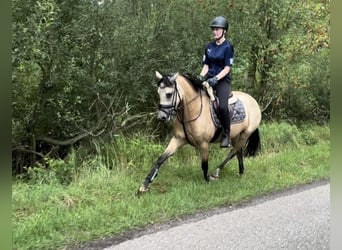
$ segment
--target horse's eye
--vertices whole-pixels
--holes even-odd
[[[167,93],[166,96],[167,99],[170,99],[172,97],[172,93]]]

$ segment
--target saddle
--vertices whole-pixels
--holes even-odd
[[[230,122],[231,124],[238,123],[242,122],[245,119],[246,115],[245,109],[243,104],[241,100],[231,93],[228,99],[228,106],[229,110]],[[221,127],[221,123],[218,117],[218,112],[219,100],[215,95],[214,97],[214,101],[210,101],[210,111],[213,122],[217,128]]]
[[[246,115],[245,109],[243,104],[241,100],[236,97],[233,93],[231,93],[228,99],[228,106],[230,118],[230,124],[239,123],[241,122],[245,119]],[[208,82],[204,81],[202,84],[208,95],[210,100],[210,111],[213,122],[216,127],[219,128],[221,127],[221,123],[219,119],[218,118],[218,113],[219,99],[214,95],[214,91],[212,87],[210,86]]]

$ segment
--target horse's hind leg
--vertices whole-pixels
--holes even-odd
[[[239,172],[240,176],[244,173],[244,169],[243,156],[244,149],[248,140],[249,136],[250,138],[251,132],[250,134],[247,130],[242,133],[241,134],[238,142],[236,146],[236,148],[238,148],[237,152],[238,164],[239,168]]]
[[[243,150],[242,148],[238,150],[237,153],[238,164],[239,168],[239,173],[241,177],[244,172],[243,154]]]
[[[224,167],[236,154],[236,149],[234,148],[230,150],[227,157],[226,158],[216,169],[211,175],[210,178],[212,180],[217,180],[219,178],[219,174],[220,172]]]
[[[216,168],[215,172],[211,175],[211,179],[214,180],[218,179],[219,178],[219,174],[220,172],[228,162],[229,161],[237,154],[239,163],[239,169],[240,175],[243,173],[244,169],[242,157],[242,155],[241,154],[241,158],[239,155],[240,153],[242,154],[244,145],[245,145],[249,135],[248,133],[243,132],[235,138],[233,140],[233,147],[228,154],[227,158]]]

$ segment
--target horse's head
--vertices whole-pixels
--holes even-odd
[[[157,118],[163,121],[167,121],[171,119],[173,117],[172,116],[176,115],[176,109],[179,105],[180,99],[179,93],[177,89],[176,79],[178,75],[178,73],[175,74],[170,76],[171,75],[161,75],[157,70],[156,72],[156,76],[158,79],[158,91],[160,102],[158,108],[158,113]]]

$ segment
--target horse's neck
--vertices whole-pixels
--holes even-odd
[[[181,79],[178,84],[179,88],[179,93],[180,91],[182,99],[184,106],[185,106],[190,102],[200,95],[200,91],[196,91],[189,83],[184,80],[186,79]]]
[[[183,108],[181,110],[182,114],[180,114],[183,119],[183,121],[195,121],[201,115],[202,111],[202,100],[201,91],[196,91],[194,87],[189,84],[191,83],[189,83],[183,79],[178,83],[179,90],[178,90],[181,96]]]

